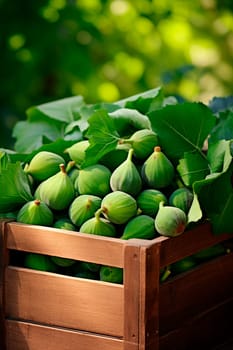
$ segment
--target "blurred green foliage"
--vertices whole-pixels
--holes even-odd
[[[2,27],[1,45],[0,124],[0,147],[8,147],[12,146],[11,131],[17,120],[25,118],[25,111],[28,107],[61,98],[83,94],[86,102],[112,101],[162,85],[166,94],[178,95],[188,99],[206,102],[215,96],[224,96],[232,94],[233,78],[233,0],[195,0],[189,1],[177,0],[38,0],[0,0],[0,19]]]

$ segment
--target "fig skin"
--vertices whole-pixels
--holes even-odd
[[[104,218],[100,217],[101,213],[101,209],[98,209],[95,214],[95,216],[89,219],[82,224],[79,230],[82,233],[96,234],[97,235],[112,237],[116,237],[117,234],[115,226],[108,220]]]
[[[102,200],[101,205],[101,209],[104,216],[110,221],[115,224],[124,224],[133,217],[137,215],[137,203],[134,197],[122,191],[113,191],[106,195]]]
[[[168,199],[169,205],[177,207],[181,209],[187,214],[192,204],[194,196],[192,192],[187,188],[186,187],[182,187],[173,191]]]
[[[147,186],[151,188],[157,189],[161,189],[170,186],[175,176],[175,169],[172,163],[162,151],[160,146],[156,146],[153,153],[149,156],[143,164],[141,170],[141,174],[142,178]]]
[[[53,213],[47,205],[43,202],[37,199],[28,202],[22,206],[17,215],[16,220],[18,222],[25,223],[23,224],[28,224],[46,226],[52,226],[54,218]]]
[[[155,229],[154,220],[153,218],[147,215],[143,215],[141,214],[129,220],[125,227],[123,231],[123,236],[122,234],[121,239],[125,239],[127,240],[131,238],[150,239],[154,239],[157,234]]]
[[[95,164],[82,169],[80,169],[79,174],[75,183],[75,187],[80,195],[87,194],[98,196],[102,198],[103,197],[108,193],[111,191],[110,184],[111,171],[106,167],[100,164]]]
[[[187,216],[185,212],[179,208],[171,206],[164,206],[164,202],[160,202],[159,209],[159,210],[155,218],[155,228],[157,232],[161,235],[169,237],[174,237],[178,236],[184,232],[186,228],[187,224]]]
[[[112,191],[122,191],[127,193],[133,196],[135,196],[141,191],[142,185],[142,180],[140,174],[132,160],[132,158],[134,150],[131,148],[128,152],[128,154],[127,159],[116,168],[113,172],[110,179],[110,184]]]
[[[90,144],[88,140],[81,140],[79,141],[68,148],[64,151],[64,153],[68,153],[70,158],[70,159],[74,161],[77,167],[79,167],[85,159],[86,155],[86,151]]]
[[[154,148],[158,143],[158,138],[157,134],[153,131],[149,129],[143,129],[135,131],[130,138],[126,139],[123,139],[119,140],[119,144],[130,144],[134,151],[134,156],[139,159],[141,160],[145,160],[153,152]]]
[[[146,189],[139,193],[139,194],[137,198],[136,197],[138,207],[141,210],[142,214],[148,215],[152,217],[154,219],[159,209],[159,203],[162,202],[167,203],[167,199],[165,195],[161,191],[154,189]]]
[[[80,195],[74,199],[69,208],[69,217],[73,224],[79,227],[86,221],[94,216],[95,212],[99,209],[101,205],[101,201],[102,201],[100,197],[92,195]]]
[[[63,210],[67,208],[75,197],[75,191],[74,186],[72,181],[66,172],[64,164],[60,164],[60,171],[51,177],[44,181],[40,183],[35,192],[35,197],[41,200],[47,204],[51,209],[56,210]]]
[[[61,163],[65,163],[64,158],[59,155],[55,153],[46,151],[40,151],[32,158],[29,164],[25,167],[24,171],[28,174],[32,176],[32,178],[38,182],[41,182],[54,175],[59,171],[59,167]]]

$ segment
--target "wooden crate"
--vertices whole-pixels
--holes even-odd
[[[119,239],[79,233],[58,229],[20,224],[13,222],[1,221],[0,307],[1,339],[0,349],[9,350],[135,350],[188,350],[201,348],[208,349],[212,346],[222,342],[232,335],[233,307],[233,252],[212,260],[161,284],[159,281],[161,268],[202,249],[233,237],[227,234],[216,236],[212,234],[208,223],[202,224],[175,238],[160,237],[149,241],[134,239],[126,241]],[[9,254],[10,250],[40,253],[124,268],[124,284],[117,284],[79,278],[40,271],[10,265]]]

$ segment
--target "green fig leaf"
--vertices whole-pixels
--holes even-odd
[[[201,103],[192,103],[187,102],[180,104],[168,105],[156,111],[154,111],[148,114],[151,122],[152,128],[159,136],[159,140],[161,148],[168,157],[177,161],[179,159],[183,157],[184,152],[189,152],[196,151],[202,154],[202,147],[208,135],[216,123],[216,118],[212,113],[208,107]]]
[[[86,157],[84,161],[81,165],[82,168],[92,165],[98,162],[99,159],[107,153],[115,149],[118,143],[120,137],[115,127],[114,121],[109,117],[108,113],[104,110],[98,110],[88,119],[89,127],[86,135],[89,140],[90,144],[86,151]]]
[[[113,112],[109,113],[109,115],[113,120],[114,121],[116,130],[122,135],[127,135],[127,136],[134,132],[135,130],[146,129],[151,129],[150,121],[149,120],[147,116],[134,109],[123,108],[116,110]]]
[[[208,145],[208,149],[207,156],[209,162],[211,173],[220,172],[223,170],[224,160],[224,159],[226,152],[226,148],[229,147],[229,141],[225,140],[218,140],[217,142],[211,143]]]
[[[1,169],[0,176],[0,212],[8,212],[17,209],[21,205],[33,199],[27,175],[23,170],[21,166],[20,162],[12,163],[8,162],[6,166]]]
[[[123,108],[135,109],[141,113],[146,114],[151,111],[159,108],[162,107],[164,101],[164,97],[163,92],[161,87],[157,87],[157,88],[145,91],[145,92],[134,95],[121,100],[116,103],[121,106]]]
[[[217,114],[224,111],[229,110],[233,110],[233,96],[228,96],[224,97],[215,97],[211,100],[209,102],[209,107],[213,112],[213,113]]]
[[[212,143],[222,139],[228,140],[233,139],[233,111],[226,111],[228,112],[220,113],[219,116],[217,124],[212,130],[210,134],[209,143]]]
[[[23,121],[19,121],[15,126],[13,130],[13,136],[16,140],[14,147],[15,150],[20,153],[30,153],[40,147],[44,144],[44,137],[51,141],[50,142],[54,141],[60,137],[61,135],[58,125],[45,120],[41,120],[36,122]]]
[[[177,170],[183,182],[186,186],[191,187],[194,182],[197,181],[204,179],[209,173],[209,167],[207,159],[202,156],[201,154],[196,151],[194,152],[185,152],[184,154],[184,158],[180,159],[177,168]]]
[[[66,123],[69,123],[77,119],[79,119],[79,115],[78,110],[84,105],[83,96],[73,96],[75,97],[70,97],[58,100],[43,104],[34,107],[30,107],[26,112],[27,116],[30,121],[42,116],[46,116],[51,119]]]
[[[229,233],[233,233],[233,223],[232,219],[233,205],[233,164],[232,157],[230,149],[230,142],[229,142],[225,152],[223,168],[222,172],[218,172],[210,174],[204,179],[193,184],[193,188],[195,200],[193,204],[197,210],[197,200],[200,206],[200,207],[206,218],[210,220],[214,234]],[[191,207],[189,215],[189,220],[194,221],[198,217],[194,215],[198,212]]]

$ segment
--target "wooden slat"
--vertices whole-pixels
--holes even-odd
[[[11,320],[7,320],[6,324],[7,328],[7,350],[123,350],[123,341],[119,339],[78,331],[74,331],[66,329],[56,328],[22,322]]]
[[[224,256],[212,260],[199,266],[193,270],[180,275],[173,279],[162,284],[160,288],[160,334],[162,335],[178,327],[189,319],[233,296],[233,252]]]
[[[139,300],[140,278],[139,274],[140,272],[140,247],[132,241],[131,243],[129,240],[129,244],[125,246],[125,258],[124,281],[124,350],[138,350],[139,334],[138,323],[139,325]]]
[[[175,349],[184,350],[211,349],[225,342],[232,337],[233,313],[233,299],[228,300],[224,300],[224,302],[218,305],[216,305],[211,309],[207,310],[203,313],[198,315],[184,323],[179,328],[177,325],[176,329],[160,337],[160,350],[168,350]]]
[[[166,266],[174,262],[179,260],[184,257],[195,253],[200,250],[208,247],[228,239],[232,239],[232,234],[226,234],[214,235],[211,230],[211,227],[209,223],[206,223],[196,226],[189,230],[188,230],[181,235],[177,237],[170,238],[162,237],[157,238],[153,240],[154,243],[159,242],[161,243],[160,258],[160,267]]]
[[[84,330],[104,334],[121,337],[123,336],[123,286],[104,282],[88,280],[65,276],[22,268],[8,267],[6,273],[6,293],[7,297],[6,304],[6,316],[15,319],[29,320],[40,323]]]
[[[159,267],[160,257],[160,244],[154,244],[150,246],[144,241],[145,245],[142,244],[140,251],[140,307],[139,330],[140,334],[139,341],[139,350],[159,350],[159,279],[160,271]]]
[[[6,332],[5,325],[5,270],[9,260],[9,256],[8,251],[6,247],[6,225],[7,221],[5,220],[0,220],[0,349],[5,349],[5,336]]]
[[[123,267],[124,260],[123,259],[124,250],[123,249],[126,241],[115,238],[110,238],[102,236],[81,233],[47,227],[44,227],[32,225],[25,225],[18,223],[9,223],[7,226],[7,245],[8,249],[13,249],[44,254],[57,256],[92,262],[112,266]]]

